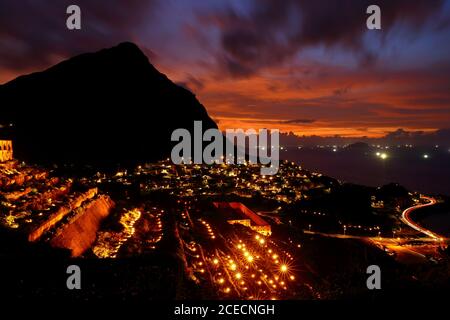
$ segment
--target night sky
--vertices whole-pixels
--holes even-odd
[[[139,45],[156,67],[174,81],[192,90],[222,128],[274,128],[306,135],[381,136],[401,128],[408,131],[431,131],[450,127],[450,1],[430,0],[401,1],[331,0],[250,0],[206,1],[168,0],[154,1],[122,0],[86,1],[0,0],[0,84],[23,74],[44,69],[71,56],[112,46],[124,41],[132,41]],[[77,3],[82,9],[82,31],[70,31],[66,29],[66,6]],[[366,30],[366,7],[371,4],[378,4],[382,11],[382,30]]]

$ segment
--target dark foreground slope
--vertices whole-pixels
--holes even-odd
[[[169,156],[171,148],[170,135],[175,128],[187,128],[191,130],[194,120],[202,120],[204,129],[217,127],[208,115],[205,109],[190,91],[176,85],[155,69],[137,46],[131,43],[122,43],[115,47],[74,57],[44,71],[20,77],[0,87],[0,123],[9,130],[1,129],[2,138],[12,136],[16,158],[40,162],[68,162],[109,164],[156,160]]]

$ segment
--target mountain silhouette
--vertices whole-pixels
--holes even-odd
[[[185,128],[192,132],[194,120],[203,121],[203,130],[217,127],[216,123],[209,117],[204,107],[191,92],[175,84],[153,66],[145,55],[134,43],[125,42],[115,47],[77,56],[62,62],[44,71],[22,76],[5,84],[0,86],[0,124],[4,125],[0,132],[0,138],[13,138],[15,158],[38,162],[60,162],[102,164],[131,163],[158,160],[169,156],[173,144],[170,140],[172,131],[177,128]]]
[[[362,142],[357,142],[350,144],[344,148],[347,151],[353,151],[364,152],[368,152],[372,150],[372,148],[368,143]]]

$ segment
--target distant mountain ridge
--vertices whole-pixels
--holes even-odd
[[[173,145],[170,141],[171,132],[177,128],[186,128],[191,131],[195,120],[203,121],[203,130],[217,127],[216,123],[209,117],[205,108],[189,90],[175,84],[153,66],[145,55],[134,43],[125,42],[115,47],[77,56],[62,62],[44,71],[22,76],[5,84],[0,86],[0,124],[13,124],[12,129],[0,129],[0,137],[11,137],[14,142],[15,154],[17,158],[39,162],[72,162],[109,164],[159,160],[168,156]]]

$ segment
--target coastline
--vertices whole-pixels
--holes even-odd
[[[433,234],[448,238],[450,237],[450,213],[441,203],[437,203],[433,204],[430,204],[419,207],[418,206],[415,210],[411,210],[409,217],[410,222],[414,223],[417,226],[425,230],[429,230]],[[427,210],[430,206],[434,206],[432,210]]]

